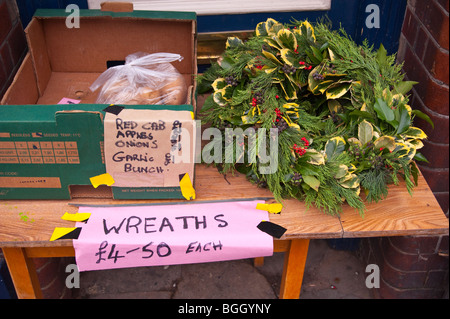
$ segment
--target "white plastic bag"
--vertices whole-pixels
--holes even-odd
[[[93,92],[102,87],[97,99],[95,103],[104,104],[158,104],[171,105],[186,104],[187,90],[185,81],[183,77],[170,62],[180,61],[184,58],[178,54],[166,53],[158,53],[150,54],[139,52],[127,56],[124,65],[115,66],[108,69],[100,75],[90,88]]]

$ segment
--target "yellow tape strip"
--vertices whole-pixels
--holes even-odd
[[[50,239],[50,241],[53,241],[58,239],[68,234],[78,228],[76,227],[67,228],[63,227],[56,227]]]
[[[187,172],[184,176],[180,175],[180,183],[179,181],[181,191],[184,198],[188,200],[195,199],[195,190],[193,186],[190,178]]]
[[[71,214],[67,212],[60,218],[67,221],[69,221],[80,222],[85,221],[90,218],[91,213],[79,213]]]
[[[260,204],[258,203],[256,207],[256,209],[267,211],[270,213],[277,214],[281,213],[282,208],[283,208],[282,204],[278,203],[270,204]]]
[[[100,185],[104,184],[108,186],[112,186],[114,183],[115,182],[113,178],[110,174],[106,173],[104,174],[103,174],[96,176],[90,178],[91,184],[96,188]]]

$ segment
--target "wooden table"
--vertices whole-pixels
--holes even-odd
[[[367,211],[363,219],[356,211],[346,205],[340,217],[332,217],[313,208],[306,210],[304,204],[296,200],[285,200],[282,213],[278,215],[270,214],[271,221],[284,227],[288,230],[280,240],[274,240],[274,252],[285,252],[285,259],[281,285],[280,298],[299,298],[307,254],[310,239],[327,238],[394,236],[417,235],[448,235],[448,220],[442,211],[424,179],[419,177],[419,186],[415,189],[413,197],[408,194],[404,184],[390,187],[389,198],[377,204],[367,204]],[[75,256],[72,240],[49,241],[55,227],[73,227],[75,223],[62,220],[61,216],[66,212],[73,213],[77,212],[77,207],[69,204],[115,204],[168,202],[181,200],[146,200],[74,199],[69,201],[63,200],[22,200],[0,201],[0,243],[19,298],[43,298],[34,264],[30,258]],[[215,168],[197,164],[195,180],[196,201],[232,199],[242,199],[273,196],[268,190],[259,188],[248,182],[242,174],[222,176]],[[261,264],[262,258],[256,258],[255,265]]]

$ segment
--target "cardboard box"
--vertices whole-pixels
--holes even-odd
[[[187,104],[171,106],[127,105],[125,109],[150,110],[173,110],[195,114],[196,98],[196,14],[189,12],[159,12],[145,11],[123,12],[108,12],[97,10],[80,10],[80,28],[69,28],[65,25],[68,14],[63,10],[38,10],[26,30],[29,51],[9,88],[1,101],[0,112],[0,199],[65,199],[81,197],[112,197],[117,199],[134,198],[183,198],[179,187],[110,187],[103,185],[97,188],[91,186],[90,178],[106,172],[104,150],[104,110],[109,105],[95,104],[98,92],[90,92],[89,87],[107,68],[108,62],[123,61],[127,55],[137,52],[167,52],[180,54],[184,59],[173,64],[184,77],[189,88]],[[82,100],[79,104],[56,104],[63,98]]]

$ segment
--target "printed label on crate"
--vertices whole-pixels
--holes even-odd
[[[59,177],[4,177],[0,176],[0,187],[19,188],[61,188],[61,182]]]
[[[80,160],[76,141],[9,141],[7,142],[0,142],[0,163],[7,164],[80,164]]]

